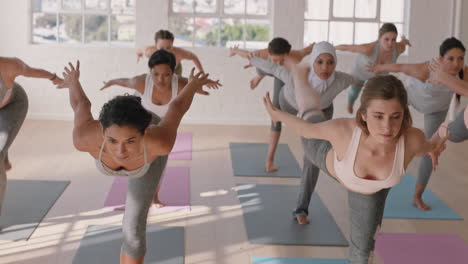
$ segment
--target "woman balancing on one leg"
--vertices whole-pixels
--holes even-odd
[[[335,48],[329,42],[320,42],[315,44],[310,58],[309,67],[308,81],[312,86],[320,95],[320,105],[326,120],[332,119],[333,114],[333,101],[336,96],[352,84],[358,82],[355,78],[348,74],[335,70],[337,63]],[[293,213],[299,224],[307,224],[308,209],[312,194],[315,188],[319,174],[319,168],[312,163],[306,156],[304,156],[300,190],[296,207]],[[281,92],[279,97],[280,109],[294,115],[297,114],[297,105],[295,97],[295,91],[291,73],[284,68],[267,62],[258,58],[252,58],[251,63],[266,72],[271,73],[285,82],[285,87]],[[293,63],[289,60],[285,60],[285,66],[289,68]]]
[[[378,40],[372,43],[357,45],[340,45],[336,46],[336,50],[348,51],[358,53],[352,73],[352,75],[359,79],[360,82],[352,86],[348,94],[348,106],[347,108],[349,113],[353,113],[353,106],[355,101],[358,97],[363,85],[365,81],[373,76],[373,74],[368,72],[367,65],[370,61],[375,64],[388,63],[395,63],[399,55],[405,51],[406,45],[411,46],[410,42],[403,36],[400,42],[396,42],[396,40],[398,33],[396,26],[391,23],[384,23],[379,30]]]
[[[16,136],[26,116],[28,108],[28,98],[26,93],[22,87],[14,80],[20,76],[36,78],[49,79],[53,84],[60,85],[64,81],[55,74],[45,70],[37,68],[33,68],[29,66],[21,60],[17,58],[0,57],[0,214],[6,189],[6,173],[12,166],[8,157],[8,150]]]
[[[155,33],[155,45],[145,47],[145,48],[137,50],[137,63],[144,55],[149,58],[150,58],[153,53],[159,50],[164,49],[174,54],[176,58],[176,66],[173,72],[178,75],[182,75],[182,69],[181,60],[191,60],[200,72],[204,72],[203,68],[199,59],[195,54],[185,49],[173,46],[174,40],[174,35],[170,31],[166,30],[160,30]]]
[[[202,87],[207,81],[207,74],[198,74],[193,77],[193,69],[187,84],[170,104],[165,117],[161,120],[143,108],[139,97],[130,95],[118,96],[107,102],[102,108],[98,120],[94,120],[91,111],[91,103],[84,92],[79,81],[79,61],[76,66],[69,64],[64,73],[64,86],[69,88],[70,102],[74,112],[73,142],[76,149],[90,154],[95,160],[97,169],[104,175],[129,177],[129,182],[123,221],[123,230],[124,240],[120,255],[120,264],[132,264],[143,263],[146,247],[146,221],[148,212],[154,193],[167,162],[167,156],[170,152],[175,142],[178,127],[182,118],[189,108],[195,93],[201,91]]]
[[[285,59],[293,61],[294,63],[298,63],[306,56],[310,54],[313,48],[314,44],[312,44],[301,50],[291,50],[291,45],[286,39],[278,37],[271,40],[268,45],[268,48],[252,52],[254,55],[263,59],[268,60],[272,63],[278,65],[283,65]],[[281,133],[281,122],[274,123],[272,122],[269,142],[269,146],[265,163],[265,170],[268,172],[275,172],[278,170],[274,164],[274,158]],[[279,95],[284,83],[279,79],[275,77],[274,79],[273,100],[273,104],[278,108],[280,107],[279,102]],[[264,72],[260,69],[256,67],[257,74],[250,82],[251,89],[255,89],[263,78],[267,75],[273,76]],[[247,59],[250,56],[251,52],[240,49],[237,46],[230,49],[229,56],[237,55]],[[250,64],[245,67],[251,66]]]
[[[148,61],[149,73],[136,76],[132,78],[123,78],[111,80],[105,83],[101,90],[109,87],[113,85],[117,85],[133,89],[138,92],[141,97],[143,107],[147,110],[152,112],[162,119],[165,116],[169,108],[170,103],[176,98],[188,81],[187,79],[177,75],[174,71],[176,63],[175,56],[171,53],[165,50],[157,50]],[[158,195],[160,188],[159,184],[152,202],[158,207],[164,206],[159,199]],[[205,85],[211,88],[217,88],[222,85],[217,81],[208,80]],[[208,92],[199,89],[198,93],[208,95]]]
[[[385,64],[371,65],[369,70],[376,73],[385,72],[401,72],[408,75],[404,82],[409,98],[409,102],[415,109],[424,114],[424,131],[427,137],[432,136],[445,119],[454,93],[463,94],[467,94],[468,88],[468,77],[463,74],[468,69],[464,64],[465,48],[461,42],[455,38],[448,38],[441,44],[438,62],[440,70],[451,76],[451,79],[431,82],[430,79],[437,78],[430,70],[430,63],[428,62],[417,64]],[[428,210],[431,208],[423,202],[422,195],[427,185],[431,175],[432,169],[432,164],[430,159],[427,155],[422,158],[419,168],[413,203],[421,210]],[[460,79],[455,81],[452,79]]]
[[[421,130],[411,127],[411,118],[407,103],[407,95],[402,83],[395,76],[381,76],[369,79],[366,83],[361,99],[361,105],[356,114],[356,118],[343,118],[326,121],[320,106],[319,94],[312,88],[306,78],[307,71],[303,68],[297,68],[293,67],[293,71],[299,114],[304,120],[275,108],[272,104],[268,95],[263,99],[268,112],[273,120],[283,122],[305,138],[305,152],[307,157],[324,172],[331,176],[347,188],[350,210],[350,221],[351,227],[349,257],[349,264],[360,264],[371,263],[373,249],[375,243],[374,236],[381,224],[382,220],[386,197],[390,188],[397,184],[404,175],[406,167],[413,158],[429,152],[433,159],[434,165],[437,165],[438,156],[445,146],[446,137],[442,139],[436,135],[433,140],[428,141]]]

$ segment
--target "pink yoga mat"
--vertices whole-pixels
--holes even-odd
[[[170,161],[171,160],[192,160],[192,133],[188,132],[179,132],[177,135],[176,141],[172,151],[169,156]]]
[[[397,233],[380,233],[377,238],[376,245],[376,252],[385,264],[417,264],[468,263],[468,246],[461,238],[454,234],[419,234]]]
[[[166,206],[161,208],[151,207],[151,210],[179,210],[183,209],[190,210],[190,186],[189,167],[166,167],[162,180],[159,198]],[[115,210],[123,210],[127,193],[128,179],[125,177],[116,177],[112,185],[103,207],[109,207]]]

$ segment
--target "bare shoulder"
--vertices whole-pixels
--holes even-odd
[[[425,135],[423,131],[419,129],[414,127],[409,127],[411,128],[408,128],[404,135],[405,139],[405,145],[407,149],[413,153],[415,153],[419,150],[426,140],[426,139]]]
[[[377,41],[373,42],[364,44],[358,45],[359,47],[360,53],[364,54],[368,56],[371,56],[374,50],[376,45],[377,45]]]
[[[0,57],[0,70],[3,72],[10,74],[15,74],[17,75],[23,71],[26,65],[22,60],[16,57]]]

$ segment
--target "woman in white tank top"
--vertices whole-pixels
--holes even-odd
[[[421,156],[426,153],[430,153],[435,167],[438,157],[445,146],[446,137],[440,138],[436,133],[432,140],[427,140],[422,131],[411,126],[411,118],[407,103],[407,95],[402,83],[395,77],[390,75],[374,77],[367,81],[361,99],[361,105],[356,114],[356,118],[342,118],[326,121],[320,109],[320,102],[318,93],[312,88],[307,79],[307,69],[302,66],[292,66],[296,94],[296,99],[301,116],[304,120],[275,108],[272,104],[267,93],[264,102],[267,110],[273,120],[282,122],[308,140],[304,150],[309,160],[348,189],[348,203],[350,207],[351,243],[349,254],[349,264],[360,264],[371,263],[372,254],[375,243],[374,236],[382,221],[386,197],[390,188],[399,182],[410,161],[416,156]]]
[[[134,89],[138,95],[142,97],[142,104],[144,108],[162,118],[164,117],[168,109],[169,105],[181,90],[187,83],[187,79],[174,74],[175,64],[175,58],[173,54],[163,49],[153,53],[148,62],[149,69],[149,73],[136,76],[132,78],[127,78],[113,79],[104,83],[102,90],[114,85],[122,86],[128,88]],[[159,200],[158,195],[160,186],[158,186],[154,196],[153,203],[158,207],[164,206]],[[216,89],[221,85],[218,81],[208,80],[207,87]],[[200,88],[197,93],[205,95],[209,95],[209,93]]]
[[[468,78],[467,74],[468,67],[464,65],[465,48],[461,42],[457,39],[452,37],[445,40],[440,46],[439,57],[433,62],[437,65],[438,71],[431,72],[430,62],[426,62],[417,64],[387,64],[371,65],[370,70],[375,73],[386,72],[399,72],[407,75],[404,82],[408,95],[409,102],[416,110],[424,115],[424,132],[428,138],[434,134],[437,129],[446,118],[452,98],[454,93],[461,94],[468,94]],[[430,206],[426,205],[422,199],[422,196],[428,183],[432,173],[431,159],[426,154],[421,161],[419,167],[413,202],[420,210],[430,210]],[[439,79],[442,81],[430,81],[433,80]],[[443,74],[444,78],[440,78]]]

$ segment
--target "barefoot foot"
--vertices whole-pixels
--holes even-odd
[[[265,165],[265,168],[266,172],[273,173],[273,172],[277,172],[279,170],[274,166],[273,162],[267,161]]]
[[[301,225],[308,224],[310,223],[308,219],[307,220],[307,216],[303,215],[296,215],[296,219],[299,224]]]
[[[353,112],[353,105],[352,104],[348,104],[347,107],[347,109],[348,113],[352,114]]]
[[[431,207],[424,203],[421,197],[414,197],[413,201],[413,205],[417,207],[419,209],[423,211],[426,211],[431,210]]]

